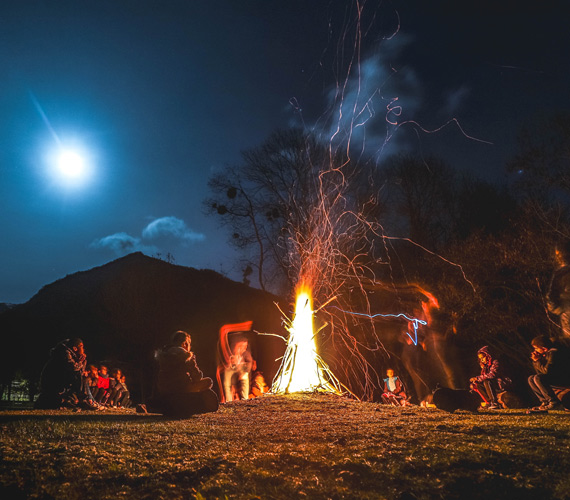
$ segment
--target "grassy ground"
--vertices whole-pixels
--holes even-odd
[[[1,443],[0,454],[0,498],[135,498],[139,499],[290,498],[450,499],[499,498],[519,499],[570,498],[570,413],[562,411],[541,415],[527,415],[521,410],[448,414],[437,410],[417,407],[395,408],[324,395],[271,396],[223,405],[217,413],[196,416],[186,420],[169,420],[156,415],[138,415],[132,412],[62,412],[36,411],[0,412]]]

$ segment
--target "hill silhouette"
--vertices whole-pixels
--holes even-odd
[[[0,313],[0,328],[4,345],[0,355],[0,376],[3,384],[18,374],[36,385],[51,347],[64,338],[79,337],[84,340],[89,363],[102,362],[122,368],[126,373],[131,391],[142,400],[150,393],[154,368],[154,351],[166,343],[175,330],[185,330],[192,334],[192,348],[205,375],[214,378],[216,370],[216,349],[219,329],[223,324],[253,321],[253,330],[284,334],[280,312],[274,303],[280,300],[273,295],[231,280],[212,270],[198,270],[168,263],[137,252],[90,270],[76,273],[45,286],[26,303],[15,306]],[[284,342],[275,337],[252,334],[252,351],[267,379],[273,378],[278,366],[276,360],[284,350]]]

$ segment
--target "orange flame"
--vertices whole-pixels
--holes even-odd
[[[310,287],[305,285],[300,285],[297,289],[296,298],[295,313],[289,329],[289,336],[287,348],[280,368],[274,380],[272,387],[272,392],[277,393],[307,392],[321,391],[342,394],[341,385],[317,352],[313,318],[314,314],[312,299],[312,291]]]

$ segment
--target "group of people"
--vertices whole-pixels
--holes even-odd
[[[83,341],[79,338],[61,340],[51,351],[49,358],[42,371],[40,379],[40,393],[35,403],[35,408],[46,409],[69,408],[78,409],[99,410],[109,407],[121,407],[126,408],[131,406],[130,396],[124,375],[119,369],[115,370],[109,375],[107,366],[103,366],[87,365],[87,358]]]
[[[132,404],[129,391],[126,382],[126,377],[118,367],[109,373],[108,367],[102,364],[98,366],[92,364],[87,367],[86,375],[90,392],[94,400],[102,406],[112,408],[130,408]]]
[[[540,404],[529,409],[529,413],[539,413],[565,408],[558,396],[570,388],[570,349],[562,343],[556,342],[543,334],[532,339],[531,344],[533,350],[530,357],[536,374],[528,376],[528,385],[534,397]],[[491,355],[489,347],[485,346],[478,351],[478,357],[481,368],[480,376],[470,378],[470,388],[479,394],[488,409],[499,409],[507,407],[506,403],[499,398],[499,394],[504,394],[512,390],[513,382],[506,372],[498,359]]]

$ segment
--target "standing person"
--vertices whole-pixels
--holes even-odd
[[[191,338],[189,334],[183,331],[178,331],[173,334],[170,343],[164,346],[157,354],[159,369],[157,387],[158,392],[155,404],[158,411],[170,416],[185,417],[198,413],[210,412],[218,410],[218,403],[217,396],[211,389],[213,383],[212,379],[203,377],[203,373],[198,367],[195,355],[191,350]]]
[[[470,379],[470,388],[475,391],[480,395],[484,402],[488,404],[487,409],[498,409],[502,408],[498,400],[497,396],[499,392],[506,391],[513,382],[504,372],[498,359],[492,356],[488,346],[483,346],[477,353],[478,358],[481,369],[481,374]]]
[[[570,341],[570,240],[562,244],[558,245],[555,251],[555,258],[557,266],[552,278],[547,296],[547,304],[549,311],[559,317],[563,340],[568,344]]]
[[[396,406],[404,406],[409,405],[408,398],[406,394],[404,386],[399,377],[395,376],[393,368],[386,371],[387,378],[384,379],[384,391],[381,397],[383,402],[386,404],[390,404]]]
[[[530,412],[544,412],[549,410],[562,409],[563,407],[554,390],[557,387],[570,387],[570,361],[567,348],[561,346],[557,347],[547,336],[543,335],[534,338],[531,342],[533,349],[531,357],[536,373],[528,378],[528,382],[531,389],[541,404],[537,407],[532,408]]]
[[[250,370],[255,369],[255,363],[248,349],[248,340],[242,339],[237,341],[231,354],[228,366],[224,367],[223,378],[223,388],[225,401],[232,401],[235,393],[241,399],[248,399],[249,395]]]
[[[90,410],[97,410],[101,407],[94,401],[90,391],[86,374],[86,355],[83,342],[80,338],[61,340],[50,352],[50,357],[42,371],[40,379],[40,394],[35,406],[40,409],[55,409],[65,406],[78,407]]]

